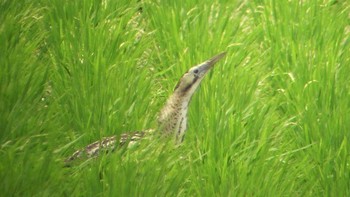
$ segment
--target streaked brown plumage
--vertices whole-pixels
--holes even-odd
[[[187,112],[189,103],[195,91],[208,71],[215,65],[215,63],[224,57],[226,53],[221,53],[204,62],[189,69],[181,78],[176,86],[172,95],[170,96],[165,105],[160,112],[158,119],[158,131],[162,132],[162,136],[171,136],[175,138],[177,143],[182,143],[187,126]],[[118,138],[115,136],[111,136],[95,142],[73,153],[70,157],[65,160],[66,164],[67,164],[83,156],[90,157],[96,156],[101,150],[112,151],[116,148]],[[125,145],[127,143],[129,145],[151,134],[155,130],[147,130],[143,131],[140,131],[122,134],[118,142],[119,146]]]
[[[106,137],[99,141],[90,144],[84,148],[76,151],[69,157],[65,160],[65,164],[69,165],[69,163],[79,158],[86,157],[88,158],[93,157],[98,155],[100,151],[113,151],[116,147],[117,143],[116,143],[118,139],[117,136],[109,136],[111,137]],[[152,130],[147,130],[145,131],[138,131],[127,133],[123,133],[120,137],[119,142],[119,146],[124,146],[127,142],[129,146],[131,145],[148,134],[154,131]]]

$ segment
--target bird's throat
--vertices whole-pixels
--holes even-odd
[[[187,127],[187,117],[188,107],[190,100],[190,98],[184,97],[180,95],[175,93],[170,97],[161,111],[159,115],[158,121],[160,130],[164,136],[175,136],[178,143],[181,142]]]

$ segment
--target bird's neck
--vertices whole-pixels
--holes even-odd
[[[168,99],[165,105],[161,111],[159,115],[158,121],[160,130],[165,136],[175,136],[176,138],[176,142],[178,143],[182,142],[186,128],[187,128],[187,117],[188,107],[190,100],[190,96],[185,96],[175,91],[173,95]]]

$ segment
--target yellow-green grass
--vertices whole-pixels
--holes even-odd
[[[258,0],[246,1],[223,0],[219,1],[199,0],[184,1],[118,0],[45,1],[15,0],[0,0],[0,7],[0,159],[1,196],[350,196],[350,146],[348,142],[350,135],[350,101],[349,97],[350,65],[350,4],[346,1],[325,0],[297,1]],[[64,168],[63,160],[75,150],[103,137],[130,131],[155,128],[157,113],[171,93],[180,76],[190,67],[222,51],[227,51],[227,55],[206,78],[192,99],[189,115],[188,130],[183,145],[175,148],[171,143],[156,139],[152,141],[146,140],[131,149],[122,148],[113,153],[79,163],[70,168]]]

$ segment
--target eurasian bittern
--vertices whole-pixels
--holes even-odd
[[[172,95],[170,96],[165,105],[160,112],[158,119],[158,131],[161,131],[163,136],[173,136],[177,143],[182,143],[187,126],[187,118],[188,106],[192,96],[206,74],[215,64],[218,61],[224,57],[226,53],[223,52],[202,63],[191,68],[183,75],[176,86]],[[66,159],[66,163],[70,162],[84,155],[91,157],[97,155],[101,149],[108,150],[114,150],[117,143],[117,136],[111,136],[91,144],[84,148],[73,153],[73,155]],[[119,140],[119,145],[125,145],[123,144],[134,142],[152,133],[153,130],[147,130],[145,131],[141,131],[122,134]]]

